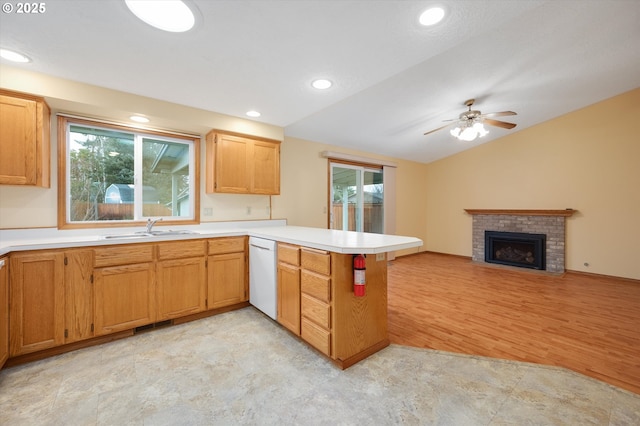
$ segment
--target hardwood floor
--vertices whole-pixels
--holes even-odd
[[[470,259],[435,253],[423,253],[398,258],[388,265],[389,331],[391,343],[564,367],[628,390],[640,394],[640,282],[636,281],[568,272],[560,277],[545,273],[473,263]]]

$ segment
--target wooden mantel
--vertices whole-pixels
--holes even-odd
[[[578,211],[573,209],[553,210],[534,210],[536,209],[528,210],[500,209],[464,209],[468,214],[475,215],[499,215],[534,216],[560,216],[569,217]]]

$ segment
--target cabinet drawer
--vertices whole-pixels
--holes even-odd
[[[301,264],[302,268],[319,273],[319,274],[330,275],[331,271],[330,266],[330,254],[324,251],[308,249],[309,248],[303,248],[301,251]]]
[[[218,238],[208,241],[208,255],[241,252],[245,250],[245,237],[231,237],[229,238]]]
[[[331,301],[330,286],[330,278],[326,276],[316,274],[302,269],[301,276],[301,291],[327,303]]]
[[[277,250],[278,261],[286,263],[297,266],[301,265],[300,264],[300,247],[296,246],[278,243]]]
[[[330,329],[330,305],[327,304],[305,294],[301,294],[301,313],[303,318],[306,318],[327,329]]]
[[[331,333],[310,321],[305,318],[302,318],[301,325],[301,336],[304,340],[317,349],[328,356],[331,356]]]
[[[94,266],[99,267],[129,264],[151,262],[154,260],[153,249],[153,245],[147,244],[143,245],[137,244],[128,244],[124,245],[112,246],[94,249],[95,260],[94,261]]]
[[[196,257],[200,257],[205,255],[205,242],[201,240],[196,241],[183,241],[160,243],[158,246],[158,259],[163,260]]]

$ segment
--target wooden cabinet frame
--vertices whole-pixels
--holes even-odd
[[[280,141],[233,133],[214,130],[206,134],[206,192],[249,194],[276,195],[280,193]]]
[[[0,369],[2,367],[9,357],[9,281],[8,276],[9,262],[9,258],[0,256]]]
[[[279,243],[278,248],[278,322],[329,358],[341,368],[346,368],[389,345],[387,318],[387,269],[386,256],[368,256],[366,262],[366,296],[356,297],[353,291],[353,255],[330,252]]]
[[[32,185],[46,188],[50,188],[50,110],[43,98],[27,94],[19,93],[0,89],[0,120],[2,124],[0,128],[0,151],[3,155],[0,159],[0,184],[19,185]]]

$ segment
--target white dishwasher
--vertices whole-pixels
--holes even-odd
[[[276,320],[277,310],[277,254],[275,241],[261,238],[249,237],[249,243],[250,285],[250,303],[270,317]]]

